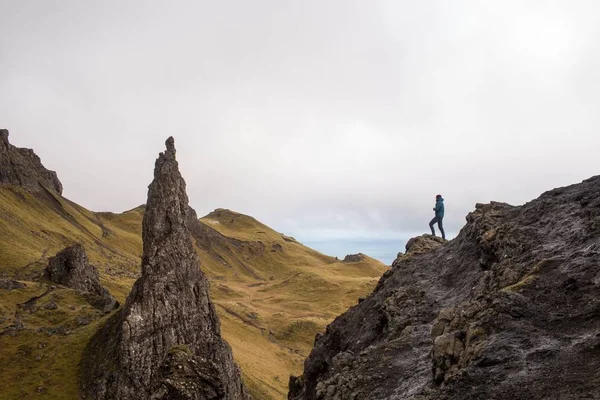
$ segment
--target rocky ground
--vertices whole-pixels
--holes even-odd
[[[552,190],[519,208],[502,203],[477,204],[457,238],[447,243],[427,235],[409,242],[407,254],[400,254],[392,269],[383,276],[373,294],[328,325],[326,334],[316,339],[314,348],[306,361],[303,376],[290,378],[290,399],[391,399],[456,399],[600,399],[600,175],[576,185]]]

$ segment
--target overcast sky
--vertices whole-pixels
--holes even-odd
[[[435,195],[440,192],[447,199],[445,224],[449,232],[458,232],[475,203],[496,200],[520,204],[548,189],[578,182],[600,172],[600,1],[399,1],[306,0],[168,1],[0,0],[0,128],[9,129],[12,144],[34,149],[48,168],[56,170],[63,184],[65,196],[90,209],[120,212],[144,203],[156,156],[169,135],[175,136],[181,170],[186,180],[191,204],[201,216],[220,206],[255,216],[276,229],[308,241],[332,238],[396,238],[427,232]]]

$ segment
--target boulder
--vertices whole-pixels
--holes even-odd
[[[82,244],[77,243],[62,250],[54,256],[50,258],[46,271],[47,276],[53,282],[68,287],[84,294],[88,300],[93,306],[106,312],[118,308],[119,304],[112,296],[109,291],[100,284],[98,269],[89,263],[85,249]]]

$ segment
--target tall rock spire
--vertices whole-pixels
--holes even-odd
[[[192,244],[186,221],[189,210],[185,183],[179,171],[175,155],[174,139],[170,137],[166,142],[167,151],[160,154],[156,162],[153,181],[149,187],[147,205],[143,222],[143,240],[142,275],[135,283],[123,309],[110,320],[90,341],[83,360],[81,380],[83,396],[88,399],[224,399],[236,400],[248,398],[237,367],[234,363],[230,347],[221,337],[219,319],[209,296],[207,279],[200,269],[200,263]]]

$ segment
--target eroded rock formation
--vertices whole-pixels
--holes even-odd
[[[143,221],[143,246],[142,275],[135,283],[125,305],[93,338],[86,349],[81,375],[82,391],[86,399],[226,399],[231,400],[246,399],[247,395],[229,346],[221,337],[219,320],[208,292],[208,280],[201,271],[198,257],[193,247],[187,224],[190,210],[183,180],[178,169],[173,138],[166,141],[167,150],[156,161],[153,182],[149,185],[148,198]]]
[[[57,176],[56,172],[48,170],[43,166],[39,157],[35,154],[33,150],[25,148],[18,148],[10,144],[8,138],[10,133],[5,129],[0,129],[0,185],[13,185],[22,187],[30,191],[38,191],[45,188],[50,189],[62,195],[62,185]]]
[[[573,186],[551,190],[530,203],[517,207],[502,203],[480,204],[467,217],[467,224],[453,241],[443,244],[428,236],[413,240],[406,255],[400,255],[389,272],[385,273],[372,295],[336,319],[319,339],[305,363],[304,376],[291,378],[289,398],[294,400],[331,399],[390,399],[450,400],[501,399],[554,400],[600,398],[600,175]]]
[[[85,249],[81,244],[77,243],[62,250],[53,257],[50,258],[46,271],[48,278],[53,282],[84,293],[92,305],[107,312],[114,310],[120,305],[109,292],[109,291],[100,284],[98,269],[89,263]]]
[[[54,282],[79,291],[98,294],[102,294],[102,286],[100,285],[98,272],[96,268],[89,264],[88,258],[84,248],[81,244],[75,244],[62,250],[52,257],[50,257],[46,271],[49,279]]]

